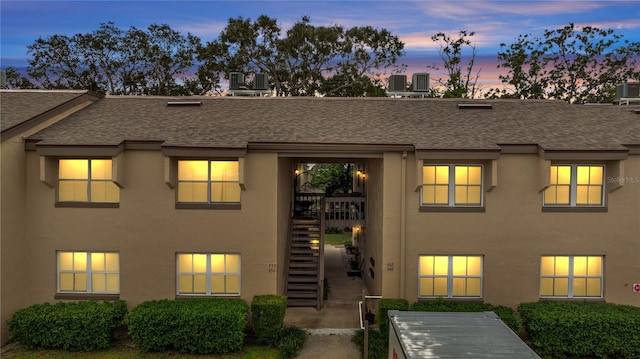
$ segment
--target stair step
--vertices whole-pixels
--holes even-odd
[[[318,294],[317,292],[294,292],[288,291],[286,295],[287,295],[288,298],[296,299],[311,298],[317,298]]]
[[[309,249],[311,248],[296,247],[297,248],[292,248],[291,253],[292,257],[294,255],[310,255],[308,256],[314,255],[314,257],[317,253],[317,251],[315,250]]]
[[[318,267],[318,263],[304,262],[290,262],[289,266],[290,268],[294,267],[301,268],[316,268]]]
[[[299,284],[304,283],[308,284],[315,283],[317,284],[318,280],[318,276],[290,276],[288,279],[288,283],[295,283]]]
[[[287,302],[287,306],[294,307],[316,307],[317,303],[317,299],[288,299]]]
[[[316,284],[312,284],[302,283],[304,284],[296,283],[289,283],[287,286],[287,290],[290,291],[298,291],[302,290],[317,291],[318,285]]]
[[[313,254],[313,252],[308,253],[310,254],[302,254],[294,255],[290,256],[290,260],[301,261],[318,261],[318,256]]]
[[[307,270],[301,269],[292,269],[290,270],[289,271],[289,275],[292,276],[316,276],[317,278],[317,270],[313,270],[305,269]]]

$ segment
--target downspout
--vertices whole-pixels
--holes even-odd
[[[402,155],[401,168],[401,188],[400,229],[400,298],[405,298],[405,284],[406,252],[406,167],[407,152],[405,150]]]

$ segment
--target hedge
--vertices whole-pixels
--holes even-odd
[[[94,301],[66,302],[38,304],[16,311],[7,323],[10,334],[10,340],[15,341],[28,348],[62,349],[70,351],[88,351],[107,348],[111,346],[112,332],[121,325],[127,312],[126,302],[120,301],[98,303]]]
[[[390,298],[380,299],[378,303],[378,322],[380,333],[382,337],[386,344],[388,344],[389,325],[388,310],[409,310],[409,305],[408,301],[404,299]]]
[[[221,354],[238,351],[243,348],[248,307],[246,301],[239,299],[205,298],[180,300],[161,300],[145,302],[131,310],[127,318],[128,329],[133,342],[143,351],[163,351],[175,349],[181,353],[204,354],[212,353]]]
[[[280,338],[280,332],[283,327],[283,323],[287,304],[287,297],[278,295],[258,295],[253,298],[251,305],[252,326],[258,343],[270,346],[277,346]]]
[[[434,301],[419,301],[414,303],[411,308],[411,311],[440,312],[478,312],[491,311],[496,313],[505,324],[517,334],[518,334],[522,326],[522,322],[521,318],[517,316],[516,312],[511,308],[504,306],[496,306],[486,303],[463,302],[455,301],[447,301],[440,298]]]
[[[519,313],[523,317],[526,330],[532,339],[532,346],[540,356],[557,358],[570,357],[583,357],[636,359],[640,358],[640,307],[594,302],[575,302],[541,301],[532,303],[523,303],[518,308]]]

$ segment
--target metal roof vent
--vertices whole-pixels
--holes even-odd
[[[458,109],[493,109],[492,104],[486,103],[461,103],[457,104]]]
[[[167,103],[167,107],[180,107],[197,106],[201,106],[202,102],[203,101],[168,101]]]

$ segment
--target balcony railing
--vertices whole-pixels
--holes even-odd
[[[365,226],[366,216],[365,210],[366,208],[366,197],[356,197],[352,196],[338,197],[326,197],[322,194],[314,193],[297,193],[294,205],[294,216],[299,217],[318,218],[320,213],[324,213],[325,227],[336,227],[340,228],[361,226]],[[324,196],[324,208],[320,205]]]

